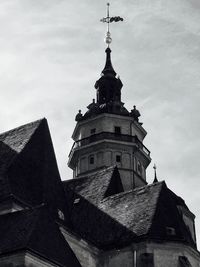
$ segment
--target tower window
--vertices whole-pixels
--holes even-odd
[[[92,134],[95,134],[96,132],[96,128],[94,128],[90,130],[91,135]]]
[[[116,134],[121,134],[121,127],[117,126],[116,125],[114,129],[115,133]]]
[[[89,161],[89,162],[91,165],[94,164],[94,156],[90,156]]]
[[[176,233],[175,228],[171,227],[166,227],[166,231],[167,235],[172,236],[176,235]]]
[[[142,165],[139,160],[137,163],[137,170],[140,175],[142,174]]]
[[[120,163],[121,161],[121,156],[120,155],[116,155],[116,162]]]

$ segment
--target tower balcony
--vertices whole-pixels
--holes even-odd
[[[75,142],[74,143],[71,150],[69,154],[69,163],[74,153],[74,152],[80,148],[82,148],[96,142],[101,141],[109,140],[121,142],[124,142],[137,145],[138,148],[149,158],[150,158],[150,152],[137,137],[135,134],[135,136],[120,134],[118,134],[110,132],[102,132],[100,133],[91,135],[91,136],[81,139]]]

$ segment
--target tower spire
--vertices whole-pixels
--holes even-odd
[[[108,74],[114,76],[116,75],[116,73],[113,68],[111,60],[111,50],[109,46],[111,44],[112,40],[110,30],[110,23],[114,22],[123,21],[123,18],[119,17],[120,16],[114,17],[110,17],[110,14],[109,9],[110,5],[111,4],[107,3],[107,16],[101,19],[100,21],[104,22],[102,23],[107,23],[107,30],[105,40],[106,45],[107,43],[107,47],[105,51],[106,53],[106,61],[105,66],[102,72],[104,75]]]
[[[104,75],[110,74],[111,75],[115,77],[116,75],[116,73],[112,65],[111,58],[111,49],[108,47],[110,46],[108,46],[105,51],[106,53],[106,61],[105,66],[102,72]]]
[[[154,179],[153,183],[157,183],[158,182],[156,170],[157,168],[155,164],[154,165],[153,167],[154,171]]]

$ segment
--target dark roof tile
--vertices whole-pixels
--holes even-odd
[[[67,205],[65,201],[65,196],[57,165],[54,151],[46,118],[22,126],[4,133],[0,135],[0,145],[3,146],[3,150],[0,150],[0,184],[2,184],[0,192],[0,201],[2,201],[6,198],[10,197],[15,198],[29,206],[36,206],[44,203],[48,204],[49,209],[55,217],[57,217],[58,209],[62,211],[67,219]]]
[[[68,266],[81,267],[76,257],[65,240],[59,229],[57,225],[51,218],[48,214],[48,210],[44,207],[40,208],[16,212],[0,216],[0,234],[1,238],[0,247],[0,254],[2,255],[6,253],[13,253],[18,250],[28,250],[40,255],[45,259],[45,258],[62,266]]]
[[[97,204],[106,197],[110,195],[116,194],[120,192],[123,192],[123,188],[119,174],[119,173],[116,167],[112,166],[113,167],[108,167],[91,174],[87,175],[87,176],[70,180],[65,181],[63,182],[64,188],[70,187],[72,190],[85,198],[91,202],[95,204]]]
[[[116,220],[121,224],[138,236],[147,234],[150,229],[156,209],[158,200],[162,186],[162,183],[153,184],[148,186],[141,187],[127,192],[117,194],[117,195],[109,197],[103,200],[98,206],[98,207]]]
[[[42,120],[37,120],[37,121],[24,125],[9,131],[0,134],[0,174],[2,175],[7,169],[11,163],[15,156],[21,152],[30,139],[33,134],[40,124]]]
[[[66,196],[68,201],[71,205],[70,211],[70,223],[68,226],[69,230],[77,235],[82,238],[93,244],[99,248],[106,250],[112,248],[119,248],[124,246],[131,242],[135,236],[132,232],[110,216],[101,210],[91,202],[74,192],[68,187],[66,189]]]

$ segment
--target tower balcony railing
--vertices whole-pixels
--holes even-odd
[[[69,158],[70,157],[74,149],[85,146],[98,141],[104,140],[104,139],[117,141],[133,143],[137,144],[140,149],[148,156],[150,157],[150,152],[143,144],[138,138],[135,134],[135,136],[120,134],[119,134],[108,132],[100,132],[102,133],[94,134],[86,138],[81,139],[75,142],[74,143],[72,148],[69,154]]]

